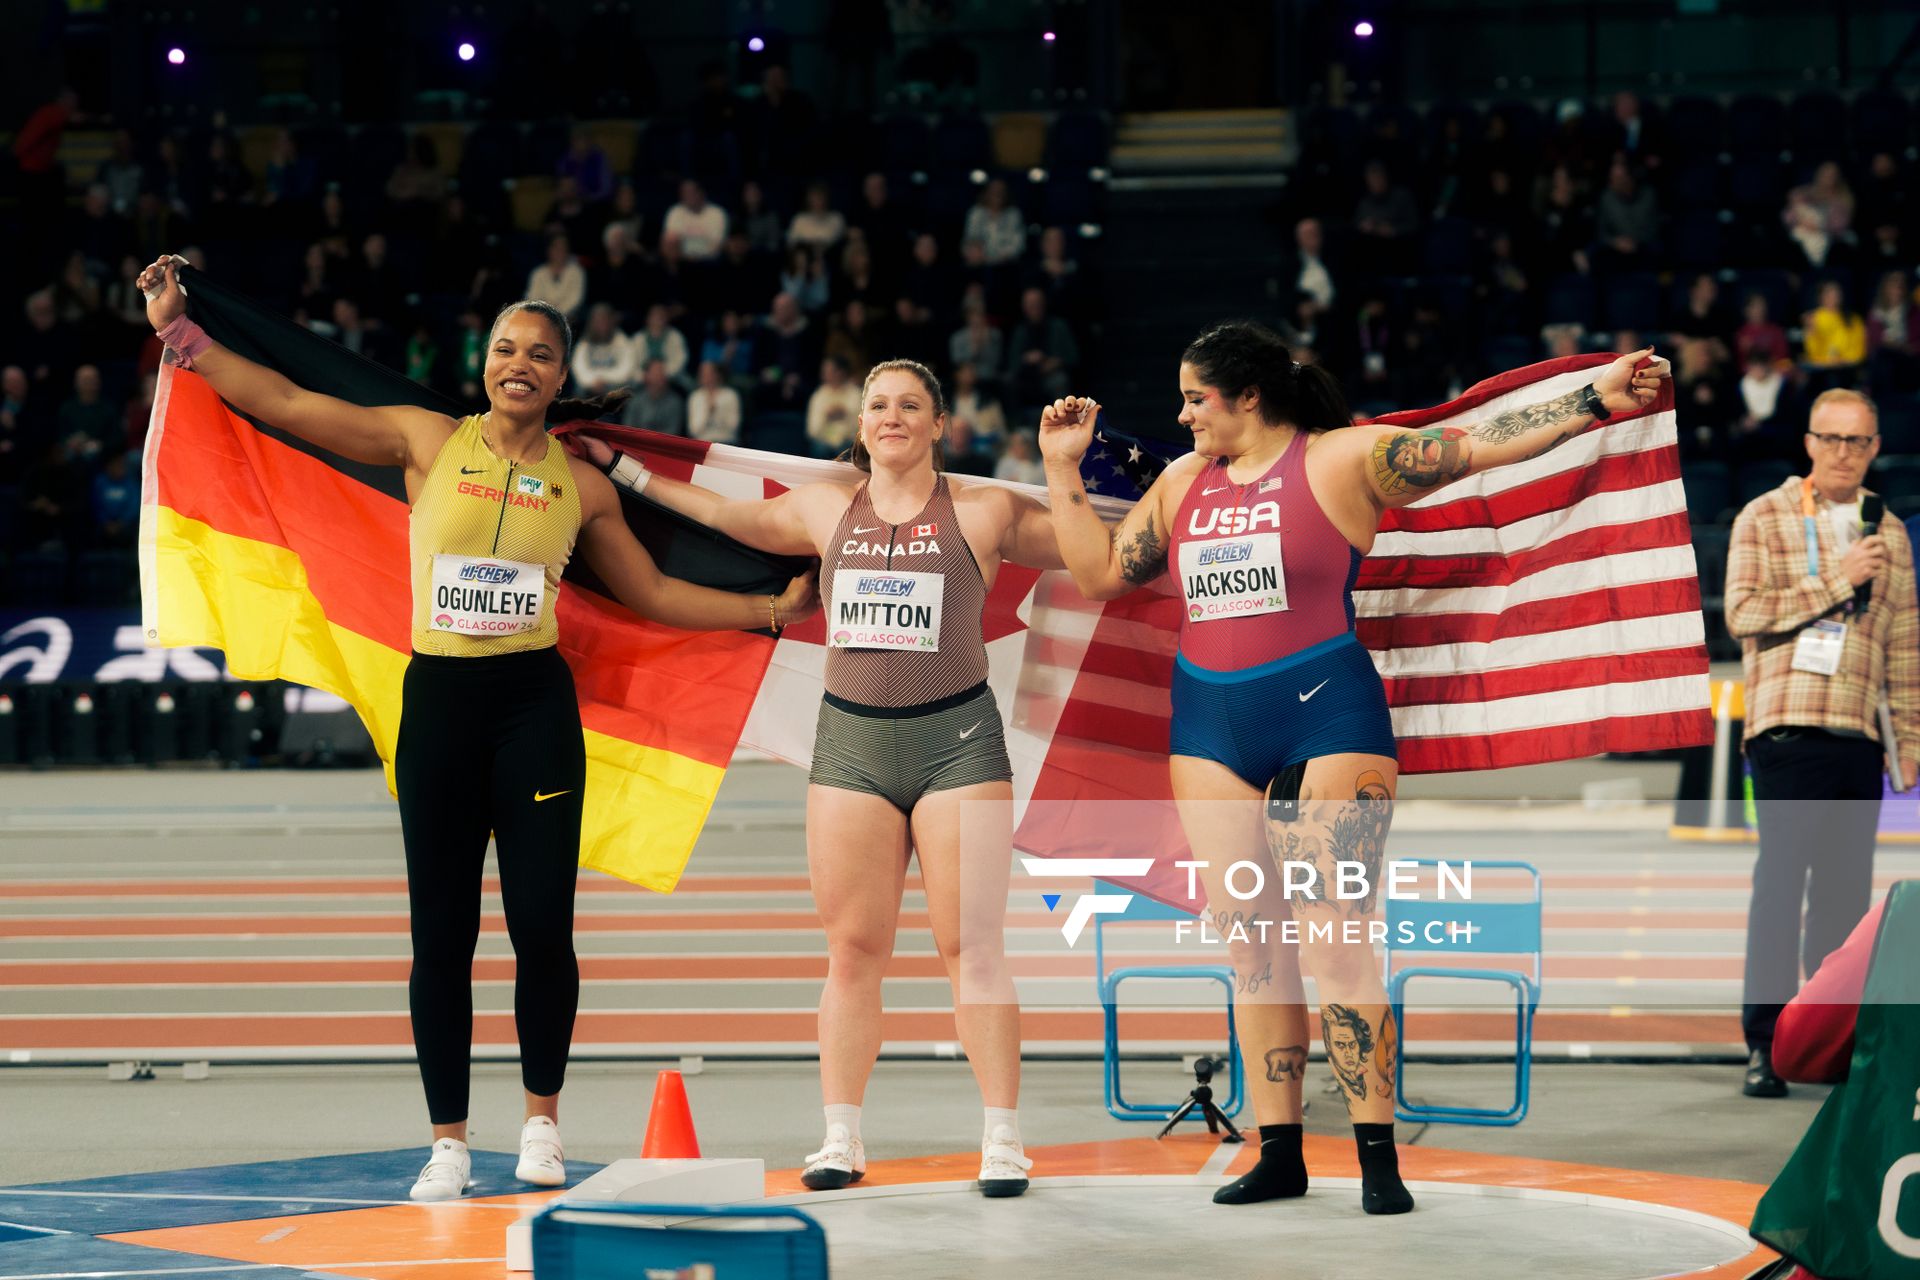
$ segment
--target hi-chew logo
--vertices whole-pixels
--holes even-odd
[[[502,565],[482,563],[462,565],[459,575],[461,580],[501,584],[512,583],[517,577],[519,569]]]
[[[1069,879],[1138,876],[1149,874],[1153,866],[1152,858],[1044,858],[1022,855],[1021,860],[1028,875],[1038,878],[1056,878]],[[1088,893],[1076,899],[1061,930],[1070,947],[1076,944],[1088,921],[1095,915],[1123,915],[1133,900],[1134,894]],[[1060,894],[1042,895],[1051,911],[1058,903]]]
[[[1203,565],[1240,562],[1250,558],[1252,550],[1252,543],[1242,542],[1207,545],[1201,548],[1198,555],[1198,564]]]
[[[912,595],[917,584],[909,579],[881,577],[866,577],[858,580],[856,593],[862,595],[876,595],[898,597],[904,597]]]

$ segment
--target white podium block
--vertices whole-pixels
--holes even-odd
[[[634,1159],[615,1161],[564,1194],[564,1201],[571,1204],[635,1203],[681,1205],[719,1205],[764,1199],[764,1161],[759,1159]]]
[[[534,1269],[531,1236],[531,1216],[517,1221],[507,1227],[505,1253],[507,1270],[514,1272],[530,1272]]]

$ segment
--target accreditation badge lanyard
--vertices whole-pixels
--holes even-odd
[[[1824,617],[1803,628],[1797,636],[1791,666],[1793,670],[1829,676],[1837,672],[1845,646],[1846,624]],[[1801,500],[1809,575],[1817,577],[1819,573],[1817,523],[1811,476],[1803,479]]]

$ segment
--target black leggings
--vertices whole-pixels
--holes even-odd
[[[540,1096],[556,1094],[563,1083],[580,985],[572,932],[585,768],[583,735],[571,672],[554,648],[471,659],[414,654],[405,674],[395,770],[407,865],[414,959],[409,984],[413,1034],[432,1124],[460,1124],[468,1115],[472,1022],[472,965],[480,924],[482,879],[489,831],[496,840],[504,913],[516,958],[515,1011],[525,1089]]]

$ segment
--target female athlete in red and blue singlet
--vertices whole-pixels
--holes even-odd
[[[1473,425],[1422,430],[1352,426],[1337,384],[1318,366],[1296,364],[1278,336],[1256,323],[1234,321],[1204,331],[1181,357],[1181,424],[1193,431],[1195,452],[1170,465],[1116,529],[1105,527],[1087,502],[1079,471],[1099,407],[1090,400],[1059,400],[1042,414],[1041,438],[1060,549],[1082,592],[1109,599],[1174,570],[1185,608],[1172,689],[1171,776],[1188,843],[1209,866],[1199,875],[1236,970],[1241,1036],[1258,1058],[1252,1094],[1263,1140],[1256,1168],[1215,1195],[1224,1204],[1302,1195],[1308,1182],[1301,1152],[1301,1084],[1310,1038],[1300,972],[1316,979],[1324,1047],[1354,1124],[1366,1213],[1403,1213],[1414,1203],[1398,1175],[1392,1121],[1397,1036],[1369,935],[1397,780],[1395,743],[1381,680],[1355,633],[1351,590],[1385,509],[1409,504],[1460,478],[1550,451],[1596,421],[1649,403],[1669,371],[1648,349],[1623,357],[1569,394]],[[1224,884],[1229,865],[1257,855],[1263,839],[1274,864],[1252,901],[1232,901]],[[1343,900],[1328,890],[1337,861],[1364,865],[1368,892]],[[1292,896],[1282,892],[1285,863],[1311,865],[1314,889]],[[1298,945],[1277,925],[1293,917]]]

